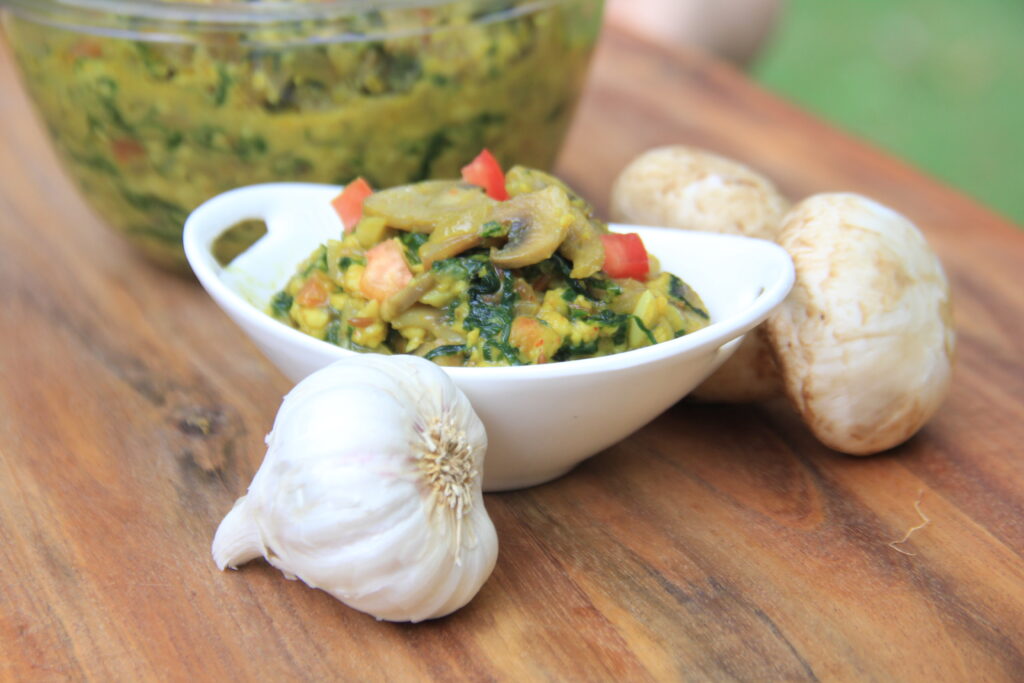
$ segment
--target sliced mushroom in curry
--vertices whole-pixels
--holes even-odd
[[[362,219],[351,231],[317,249],[275,297],[269,310],[277,319],[319,339],[356,351],[418,354],[441,365],[472,366],[536,364],[608,355],[670,340],[708,325],[708,314],[698,295],[675,275],[658,271],[657,261],[648,255],[650,273],[634,277],[612,277],[604,240],[614,238],[590,205],[561,180],[531,168],[513,167],[505,178],[509,199],[497,202],[479,188],[457,181],[430,181],[378,191],[364,201]]]

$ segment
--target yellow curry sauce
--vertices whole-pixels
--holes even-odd
[[[293,21],[242,30],[213,30],[201,23],[180,22],[164,33],[173,34],[171,42],[150,41],[130,18],[107,17],[104,30],[65,30],[32,19],[32,9],[9,14],[4,25],[24,80],[69,170],[99,214],[155,259],[167,265],[185,268],[180,239],[184,218],[200,202],[230,188],[252,183],[279,180],[345,183],[359,175],[381,188],[431,177],[450,177],[484,145],[506,159],[540,167],[549,167],[571,116],[599,24],[601,0],[567,0],[542,4],[523,0],[455,0],[402,9],[358,11],[330,22]]]
[[[607,355],[667,341],[706,326],[710,320],[701,299],[681,278],[659,270],[655,261],[645,279],[611,278],[601,269],[605,259],[601,236],[608,227],[596,218],[591,207],[560,181],[540,171],[515,166],[505,179],[510,199],[500,202],[490,199],[482,189],[454,181],[430,181],[378,192],[364,202],[362,218],[352,231],[317,248],[269,305],[273,317],[317,338],[351,350],[384,353],[412,353],[449,366],[499,366],[543,363]],[[368,260],[379,261],[383,250],[402,260],[397,269],[407,273],[404,282],[378,296],[378,276],[368,276]]]

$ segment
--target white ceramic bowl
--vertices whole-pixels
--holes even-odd
[[[743,334],[761,322],[787,294],[793,283],[793,265],[786,251],[771,243],[747,238],[649,227],[613,225],[615,232],[637,232],[665,270],[680,276],[699,293],[711,314],[712,325],[674,340],[612,356],[532,366],[445,369],[470,400],[486,427],[489,440],[483,487],[489,491],[512,489],[543,483],[563,474],[584,459],[622,440],[682,398],[731,355]],[[281,289],[298,264],[320,243],[341,233],[341,224],[328,203],[341,189],[336,186],[297,184],[268,184],[239,188],[213,198],[194,210],[184,226],[184,249],[190,264],[204,288],[276,366],[294,382],[352,352],[306,335],[273,319],[266,311],[271,294]],[[224,269],[210,252],[217,236],[242,219],[263,219],[269,233]]]

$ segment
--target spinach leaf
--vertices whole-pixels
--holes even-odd
[[[289,155],[275,158],[271,165],[272,170],[276,175],[284,177],[294,177],[303,175],[310,172],[314,167],[313,163],[307,159],[296,156]]]
[[[116,177],[121,175],[119,170],[115,164],[105,157],[98,155],[84,155],[71,151],[70,155],[75,162],[93,169],[100,172]]]
[[[327,261],[327,254],[326,247],[320,246],[317,251],[316,258],[312,259],[303,272],[301,276],[306,277],[315,270],[318,270],[322,272],[327,272],[328,268]]]
[[[422,156],[419,167],[411,181],[419,181],[430,177],[432,165],[441,155],[452,144],[444,130],[439,130],[432,134],[426,143]]]
[[[272,314],[276,317],[283,318],[287,320],[289,316],[290,309],[293,303],[293,297],[283,290],[276,293],[271,300],[271,308]]]
[[[363,265],[366,263],[364,258],[356,257],[342,256],[338,262],[339,268],[344,271],[354,264]]]
[[[96,79],[95,84],[95,90],[97,98],[109,121],[114,127],[136,138],[136,130],[123,116],[117,104],[118,84],[116,80],[107,76],[103,76]]]
[[[687,307],[699,316],[705,319],[709,319],[709,314],[702,308],[694,304],[690,299],[694,293],[688,285],[675,275],[670,274],[669,295],[680,301]]]
[[[138,53],[142,64],[151,77],[161,80],[169,80],[175,75],[175,71],[165,60],[161,54],[148,43],[143,41],[135,41],[134,46]]]
[[[471,287],[469,298],[469,311],[462,325],[468,329],[479,329],[482,336],[487,339],[500,341],[502,343],[507,343],[514,314],[512,307],[512,302],[499,300],[495,302],[485,295],[478,292],[474,294]]]
[[[405,248],[408,262],[412,265],[416,265],[422,262],[418,254],[419,248],[429,239],[429,234],[425,233],[409,232],[401,232],[398,236],[398,238]]]
[[[510,365],[520,365],[524,364],[519,360],[519,351],[510,344],[489,339],[483,343],[483,357],[489,361],[494,361],[503,360]]]
[[[458,257],[454,257],[434,262],[430,268],[438,275],[447,275],[455,279],[465,280],[469,280],[469,272],[463,263],[463,259]]]
[[[481,295],[496,294],[502,287],[503,283],[503,279],[496,267],[489,262],[471,261],[471,263],[475,263],[476,269],[472,274],[471,284],[469,290],[471,298],[474,294]],[[501,271],[510,284],[512,280],[511,275],[506,271]]]
[[[340,336],[341,320],[332,320],[327,326],[325,340],[334,345],[342,345],[340,342]]]
[[[218,80],[213,93],[213,102],[216,107],[220,107],[224,105],[226,101],[228,92],[233,82],[232,78],[228,72],[226,66],[222,63],[218,63],[217,68],[217,74]]]
[[[178,204],[151,193],[137,193],[122,187],[121,194],[126,201],[133,207],[148,214],[155,220],[162,220],[174,226],[180,235],[180,229],[188,216],[188,212]]]
[[[481,235],[485,238],[502,237],[507,235],[509,230],[508,227],[497,221],[488,221],[481,226]]]
[[[554,361],[563,361],[583,357],[589,357],[598,352],[598,339],[583,343],[563,345],[556,353],[553,358]]]
[[[566,258],[557,253],[549,258],[536,264],[523,268],[523,274],[527,281],[534,282],[539,279],[550,279],[549,287],[565,286],[569,289],[561,295],[567,301],[573,301],[578,294],[594,302],[609,302],[622,292],[622,288],[610,279],[597,275],[581,279],[571,277],[572,265]]]
[[[657,343],[655,338],[652,333],[638,316],[632,315],[629,317],[631,317],[648,339],[651,344],[653,345]]]
[[[569,314],[570,320],[580,320],[587,324],[603,328],[603,332],[599,336],[610,338],[614,344],[621,345],[625,343],[628,335],[628,325],[633,316],[629,314],[620,314],[608,309],[603,309],[595,313],[587,313],[580,309],[570,309]],[[570,354],[570,357],[577,357],[581,355],[591,355],[597,352],[597,338],[591,342],[575,346],[563,347],[563,350]]]
[[[444,345],[436,348],[425,354],[424,358],[428,360],[433,360],[434,358],[460,354],[465,354],[467,348],[463,345]]]
[[[486,360],[499,360],[490,355],[491,350],[498,352],[510,362],[514,359],[518,362],[518,354],[508,344],[512,322],[515,316],[514,307],[517,297],[512,274],[507,270],[496,268],[485,258],[467,257],[465,261],[469,267],[476,266],[471,275],[468,297],[469,311],[462,324],[468,330],[477,329],[485,340],[483,348]]]
[[[268,148],[267,142],[261,135],[240,136],[233,143],[233,150],[239,158],[244,161],[250,161],[265,154]]]

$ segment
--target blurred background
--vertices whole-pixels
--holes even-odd
[[[882,147],[1024,225],[1024,137],[1019,129],[1024,120],[1024,0],[667,0],[609,0],[608,19],[665,41],[690,44],[737,64],[762,85],[843,128]]]

